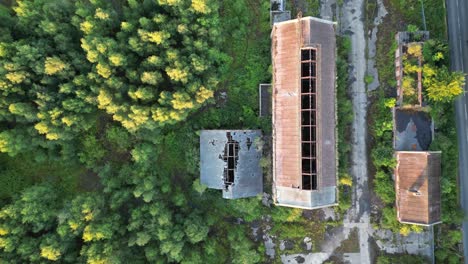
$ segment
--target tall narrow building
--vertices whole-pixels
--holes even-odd
[[[272,41],[273,83],[272,91],[273,123],[273,168],[274,180],[273,184],[274,200],[277,205],[310,209],[337,205],[337,187],[336,112],[336,91],[335,86],[336,72],[335,57],[336,49],[335,26],[333,22],[311,17],[299,18],[274,24],[271,35]]]

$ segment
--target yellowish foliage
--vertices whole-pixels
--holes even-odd
[[[175,50],[168,50],[166,53],[167,59],[170,61],[178,61],[179,55],[177,51]]]
[[[158,3],[161,5],[168,5],[173,6],[179,4],[180,0],[158,0]]]
[[[91,221],[94,217],[94,215],[91,209],[87,208],[83,209],[82,210],[82,214],[83,212],[85,221]]]
[[[112,54],[109,58],[110,63],[114,66],[122,66],[124,61],[124,57],[122,55],[118,54]]]
[[[90,34],[91,33],[93,29],[93,25],[88,21],[85,21],[80,24],[80,29],[83,33],[88,34]]]
[[[123,128],[124,126],[127,130],[132,131],[133,131],[137,128],[136,123],[131,120],[127,119],[123,120],[123,117],[121,121]],[[116,120],[118,119],[113,118]]]
[[[86,56],[88,61],[92,62],[93,63],[97,62],[99,53],[93,50],[91,50],[87,52]]]
[[[384,107],[391,108],[395,107],[396,103],[396,98],[390,98],[386,99],[384,105],[386,106]]]
[[[3,227],[0,227],[0,236],[3,236],[8,234],[9,233],[7,229]]]
[[[108,78],[109,78],[112,72],[108,65],[103,64],[99,63],[98,63],[96,67],[97,71],[98,74],[107,79]]]
[[[191,59],[193,60],[192,61],[191,63],[195,70],[195,71],[199,72],[203,72],[204,71],[208,68],[206,64],[204,64],[204,62],[199,59],[195,57]]]
[[[177,31],[182,34],[186,33],[187,31],[187,26],[183,24],[179,24],[177,27]],[[1,51],[1,46],[0,49]],[[1,53],[0,55],[1,57]]]
[[[155,66],[159,65],[162,61],[158,56],[153,55],[153,56],[148,57],[147,60],[148,63]]]
[[[159,73],[157,72],[143,72],[140,79],[143,83],[151,84],[152,85],[156,85],[161,77]]]
[[[101,232],[93,229],[92,227],[88,225],[88,226],[85,227],[83,234],[83,238],[84,242],[96,241],[104,239],[105,237],[104,233]]]
[[[172,120],[179,121],[183,119],[184,117],[185,116],[181,113],[183,112],[177,111],[170,111],[169,115]]]
[[[419,225],[411,225],[411,231],[417,233],[421,233],[423,231],[423,227]]]
[[[404,236],[408,236],[410,234],[411,230],[409,226],[408,225],[404,225],[400,228],[399,233]]]
[[[88,258],[87,263],[88,264],[109,264],[111,263],[108,259],[102,258]]]
[[[196,95],[196,99],[197,103],[203,103],[207,100],[213,97],[213,91],[209,90],[202,86],[199,90]]]
[[[62,113],[62,112],[59,108],[55,108],[49,111],[48,112],[48,113],[51,118],[52,119],[54,120],[58,118]]]
[[[429,97],[430,98],[435,101],[444,101],[449,100],[463,93],[463,86],[465,82],[464,76],[460,76],[455,79],[448,82],[449,83],[433,80],[430,82],[426,89]]]
[[[408,54],[409,54],[415,57],[419,57],[422,56],[422,49],[421,44],[417,43],[412,43],[408,45]]]
[[[13,246],[11,240],[1,237],[0,238],[0,249],[5,249],[14,247]]]
[[[32,3],[28,1],[15,1],[16,3],[16,5],[13,9],[18,17],[28,17],[34,15],[34,8],[30,7],[29,5],[33,4]]]
[[[404,73],[410,74],[411,73],[418,73],[422,71],[421,67],[417,66],[419,65],[414,65],[409,63],[405,63],[404,66]]]
[[[433,60],[437,62],[438,61],[444,59],[444,56],[442,52],[437,52],[437,53],[433,55]]]
[[[95,13],[95,17],[102,20],[108,20],[110,16],[109,15],[109,14],[100,8],[97,8]]]
[[[124,31],[131,31],[133,27],[131,23],[124,21],[122,22],[121,23],[121,29]]]
[[[287,221],[285,222],[293,222],[299,220],[299,219],[302,215],[302,209],[294,208],[292,209],[290,209],[290,213],[285,220]]]
[[[144,100],[149,100],[153,98],[154,97],[150,90],[145,88],[139,88],[135,91],[129,91],[128,93],[131,98],[135,100],[139,99]]]
[[[423,72],[424,78],[426,78],[431,77],[436,75],[436,70],[432,67],[427,64],[426,63],[423,67]]]
[[[53,75],[62,71],[69,67],[68,66],[68,65],[58,58],[56,57],[49,57],[45,59],[44,70],[47,75]]]
[[[6,46],[1,43],[0,44],[0,57],[5,57],[7,54],[7,50]]]
[[[50,140],[58,140],[60,137],[58,133],[47,133],[46,136],[47,139]]]
[[[76,231],[78,229],[79,225],[79,224],[72,220],[71,219],[68,223],[69,227],[74,231]]]
[[[48,125],[43,122],[40,122],[38,123],[34,126],[37,131],[41,134],[45,134],[49,132],[49,128],[46,126]]]
[[[86,51],[87,51],[91,50],[91,46],[90,45],[86,40],[86,39],[83,38],[79,41],[81,41],[81,47]]]
[[[188,95],[188,94],[176,92],[176,93],[173,94],[173,98],[171,101],[171,103],[174,109],[180,110],[183,109],[190,109],[194,107],[193,103]]]
[[[61,255],[61,253],[59,249],[54,248],[51,246],[47,246],[45,247],[41,247],[41,256],[46,259],[54,261],[58,260]]]
[[[106,44],[102,43],[98,43],[96,46],[97,51],[102,54],[103,54],[107,51],[107,47]]]
[[[403,77],[402,84],[403,94],[406,96],[411,96],[415,94],[416,92],[414,85],[414,79],[408,76],[404,76],[406,77]]]
[[[98,108],[103,109],[105,109],[107,105],[109,105],[112,101],[112,97],[110,93],[105,90],[101,89],[97,98],[98,102]]]
[[[10,86],[7,84],[8,83],[0,80],[0,89],[6,89],[6,88]]]
[[[191,7],[197,12],[205,14],[210,13],[211,11],[207,4],[207,1],[205,0],[192,0],[192,4]]]
[[[15,84],[18,84],[23,82],[26,78],[27,77],[26,73],[19,71],[15,72],[10,72],[5,75],[6,78],[11,82]]]
[[[132,120],[135,124],[137,126],[139,126],[147,121],[149,117],[149,109],[148,109],[144,107],[132,106],[131,109],[131,113],[128,115]]]
[[[161,108],[157,108],[157,109],[152,111],[152,118],[154,121],[162,123],[168,120],[169,120],[170,117],[168,112],[165,110]]]
[[[181,69],[177,68],[165,68],[166,72],[172,81],[179,81],[183,83],[187,83],[188,79],[188,73],[185,71]]]
[[[346,175],[344,176],[339,179],[339,183],[342,185],[348,186],[352,186],[353,184],[352,178],[348,175]]]
[[[158,45],[161,44],[167,40],[171,36],[168,32],[162,31],[149,32],[142,30],[138,30],[138,33],[141,39],[142,40],[146,42],[150,42],[158,44]]]
[[[63,117],[62,120],[63,123],[69,127],[75,123],[75,119],[74,121],[73,118],[67,117]]]

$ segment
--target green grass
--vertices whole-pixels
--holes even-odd
[[[364,80],[367,85],[371,84],[374,80],[374,77],[371,75],[366,75],[364,79]]]
[[[76,193],[78,190],[79,175],[85,172],[85,169],[78,165],[64,163],[63,161],[52,161],[36,162],[33,156],[25,154],[17,156],[13,158],[4,154],[0,154],[0,164],[3,164],[0,168],[0,199],[8,199],[22,191],[24,189],[32,185],[43,182],[49,182],[58,187],[66,193],[71,194]]]
[[[347,93],[348,83],[348,56],[351,46],[350,38],[338,38],[337,41],[338,52],[337,65],[337,109],[338,123],[337,132],[339,163],[338,172],[340,178],[345,177],[349,172],[349,155],[351,148],[349,143],[350,139],[351,124],[353,120],[353,112],[352,103]],[[351,187],[340,184],[339,189],[339,211],[343,214],[351,205]]]
[[[432,38],[445,38],[446,34],[446,29],[445,18],[446,14],[445,9],[445,0],[423,0],[424,9],[426,20],[427,30],[430,31]],[[390,0],[392,7],[396,9],[396,11],[402,14],[402,16],[408,24],[412,24],[418,26],[422,30],[424,29],[424,25],[422,16],[421,1],[419,0]]]
[[[286,10],[290,10],[291,12],[291,18],[296,18],[300,10],[301,12],[302,10],[302,15],[303,17],[308,16],[319,17],[320,13],[320,0],[305,0],[301,1],[287,0],[286,3]],[[298,5],[295,4],[297,3]]]

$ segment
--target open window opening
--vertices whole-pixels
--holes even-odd
[[[226,144],[225,145],[224,152],[222,157],[225,162],[224,175],[224,180],[225,186],[226,188],[234,183],[234,180],[237,163],[238,159],[239,145],[238,141],[233,140],[232,136],[230,132],[227,132],[226,135],[228,140]]]
[[[302,190],[315,190],[318,188],[317,169],[317,147],[316,143],[317,129],[316,125],[317,115],[317,97],[316,99],[317,91],[317,74],[316,49],[312,48],[301,49],[301,143],[302,165]]]

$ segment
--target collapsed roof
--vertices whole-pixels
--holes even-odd
[[[210,188],[223,190],[223,198],[230,199],[234,199],[255,196],[263,192],[263,177],[262,170],[259,163],[262,155],[261,150],[257,147],[259,139],[261,141],[261,130],[202,130],[200,136],[200,157],[201,183],[208,186]]]

